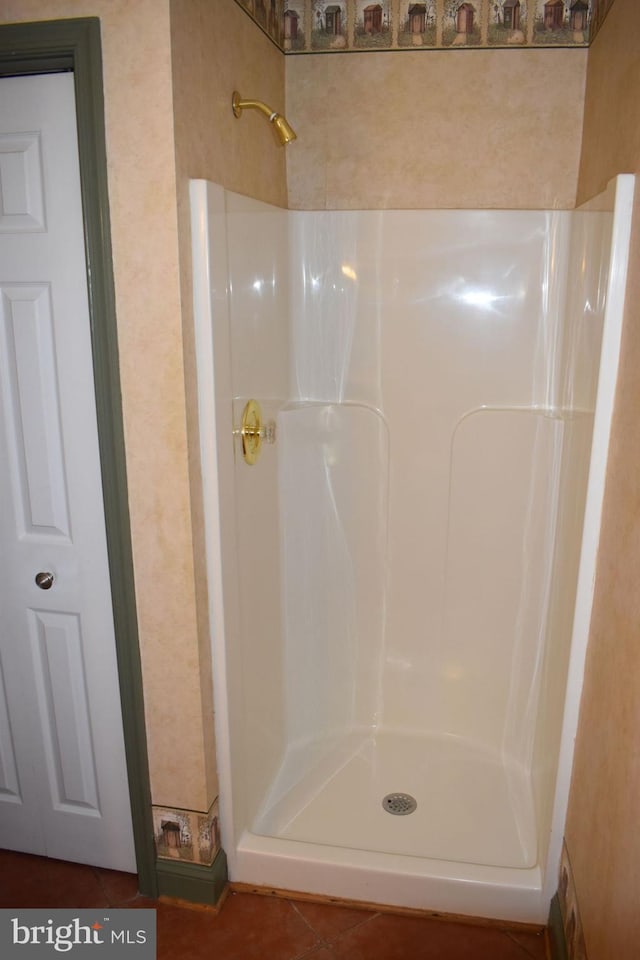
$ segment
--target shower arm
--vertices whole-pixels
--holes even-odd
[[[274,129],[278,142],[284,146],[297,138],[296,133],[283,115],[273,110],[266,104],[260,100],[248,99],[242,99],[238,91],[234,91],[232,97],[232,110],[235,117],[239,119],[244,109],[255,109],[267,117]]]
[[[232,99],[232,107],[234,115],[238,118],[240,117],[243,109],[256,109],[263,113],[271,122],[278,115],[277,111],[272,110],[269,106],[260,100],[246,99],[241,99],[240,94],[235,90]]]

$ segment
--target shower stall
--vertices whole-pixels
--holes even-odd
[[[468,915],[544,923],[555,892],[590,611],[619,347],[634,180],[620,176],[607,192],[577,211],[286,211],[234,194],[206,181],[191,181],[195,331],[222,832],[232,880],[271,888]],[[249,400],[258,401],[264,421],[260,454],[252,465],[243,458],[242,421]]]

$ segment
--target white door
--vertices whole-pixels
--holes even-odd
[[[79,176],[73,75],[67,74],[0,79],[0,847],[129,871],[136,870],[121,715],[99,462]]]

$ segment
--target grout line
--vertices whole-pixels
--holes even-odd
[[[301,912],[298,907],[297,904],[290,900],[287,901],[295,912],[317,939],[318,942],[311,948],[311,952],[318,949],[320,946],[327,947],[328,943],[313,927],[311,924]],[[308,956],[310,951],[305,952],[301,957]]]
[[[329,953],[331,960],[335,960],[335,955],[332,950],[331,947],[323,943],[320,943],[313,947],[310,952],[308,952],[301,956],[292,959],[295,960],[311,960],[317,953],[321,949]]]
[[[346,928],[336,935],[331,942],[334,943],[344,935],[366,924],[383,915],[380,912],[376,912],[355,923],[351,926]]]
[[[326,948],[329,946],[326,942],[311,925],[304,916],[293,901],[288,900],[289,905],[310,931],[317,938],[317,942],[313,946],[313,947],[301,954],[297,955],[291,960],[304,960],[304,957],[312,956],[315,951],[322,947]]]
[[[532,958],[532,960],[538,960],[537,955],[531,952],[528,947],[519,940],[508,930],[503,931],[510,940],[518,946],[526,955],[528,957]],[[541,941],[545,947],[545,955],[546,953],[546,942],[541,935]]]
[[[369,915],[342,930],[329,939],[321,936],[301,912],[295,902],[288,900],[292,907],[318,939],[319,942],[314,949],[318,949],[318,946],[323,946],[329,950],[333,944],[345,934],[346,934],[382,915],[376,912]]]
[[[332,959],[334,956],[332,952],[331,953],[331,948],[321,941],[318,943],[307,952],[301,955],[297,955],[291,959],[294,960],[307,960],[307,958],[312,958],[321,949],[330,952]]]

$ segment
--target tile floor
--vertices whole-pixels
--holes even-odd
[[[136,876],[107,870],[0,850],[0,907],[101,907],[156,907],[158,931],[158,960],[308,960],[441,960],[547,960],[546,934],[523,931],[516,932],[424,918],[398,916],[325,904],[273,898],[231,891],[220,913],[149,900],[137,894]]]

